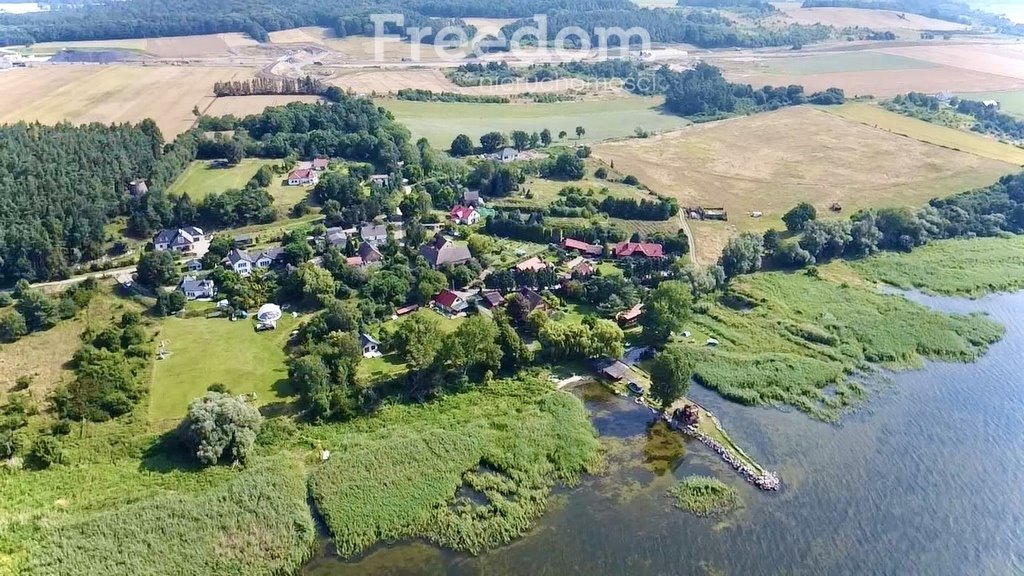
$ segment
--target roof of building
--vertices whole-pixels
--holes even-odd
[[[363,348],[369,345],[379,345],[380,341],[375,338],[371,335],[366,333],[360,333],[360,343]]]
[[[464,202],[469,203],[477,202],[480,198],[480,194],[479,190],[465,190],[462,197]]]
[[[416,311],[421,307],[417,304],[409,304],[411,305],[404,306],[396,309],[395,312],[395,316],[402,316]]]
[[[215,286],[213,280],[207,279],[198,279],[192,276],[185,276],[180,285],[180,289],[185,292],[198,292],[210,290]]]
[[[516,270],[521,271],[531,270],[538,271],[546,268],[547,265],[540,257],[536,256],[515,265]]]
[[[254,261],[247,251],[235,248],[235,249],[230,250],[224,258],[223,261],[228,263],[232,266],[234,266],[239,262],[243,261],[252,263]]]
[[[596,271],[595,267],[588,261],[584,260],[570,267],[570,273],[581,276],[588,276],[592,274]]]
[[[371,238],[387,238],[387,224],[365,224],[360,227],[359,231],[360,237],[364,239]]]
[[[354,256],[346,258],[346,264],[350,266],[355,266],[357,267],[363,265],[363,260],[361,256]]]
[[[435,302],[440,305],[450,309],[454,309],[460,300],[464,301],[459,295],[452,291],[445,289],[434,297]]]
[[[621,380],[631,373],[629,366],[620,361],[614,361],[600,371],[613,380]]]
[[[481,298],[485,304],[491,307],[497,306],[501,304],[504,300],[504,299],[499,290],[486,290],[481,293]]]
[[[527,302],[529,310],[532,311],[545,304],[543,297],[537,292],[529,288],[523,287],[519,289],[518,294],[522,296]]]
[[[330,161],[326,158],[313,158],[311,165],[315,169],[322,168],[326,168]]]
[[[453,219],[462,221],[467,220],[473,216],[476,211],[474,207],[470,206],[465,206],[457,205],[450,211],[450,217]]]
[[[360,244],[358,251],[359,256],[362,260],[363,263],[378,262],[382,260],[383,256],[379,250],[378,250],[372,245],[365,241]]]
[[[283,255],[285,251],[283,247],[279,246],[275,246],[267,249],[261,252],[255,259],[257,261],[264,258],[268,258],[272,260],[276,260]]]
[[[603,252],[603,247],[599,245],[591,244],[570,238],[563,239],[563,247],[568,250],[577,250],[585,253],[599,255]]]
[[[441,234],[437,234],[432,242],[421,247],[420,252],[432,267],[436,267],[448,264],[457,264],[469,261],[472,257],[467,246],[450,241]]]
[[[180,236],[190,243],[195,241],[199,237],[203,236],[203,232],[201,228],[191,226],[173,229],[164,229],[158,232],[154,238],[154,244],[169,244]]]
[[[642,314],[643,305],[639,303],[627,311],[620,312],[618,316],[619,320],[626,322],[631,322],[639,318]]]
[[[288,178],[290,180],[297,180],[308,179],[312,177],[312,173],[311,169],[295,169],[290,172]]]
[[[643,243],[621,242],[615,246],[615,255],[619,257],[638,256],[642,256],[650,258],[659,258],[663,256],[663,248],[661,244],[653,243]]]

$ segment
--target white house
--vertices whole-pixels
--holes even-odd
[[[166,229],[162,230],[155,235],[153,239],[154,249],[157,251],[163,251],[172,250],[183,253],[194,253],[200,251],[205,240],[203,230],[197,227],[186,227],[175,229]],[[208,248],[208,241],[205,246]]]
[[[179,288],[189,300],[201,299],[210,299],[214,298],[217,292],[215,284],[211,279],[198,279],[192,276],[185,276],[180,284]]]
[[[267,269],[274,265],[279,259],[284,251],[282,247],[274,247],[254,255],[244,250],[236,249],[232,249],[222,261],[223,264],[243,277],[250,275],[255,269]]]
[[[468,225],[476,224],[480,218],[480,214],[472,207],[457,205],[451,210],[450,215],[451,220],[459,224]]]
[[[319,176],[318,172],[310,168],[303,168],[293,170],[289,173],[287,183],[288,185],[293,186],[316,185],[319,180]]]
[[[377,246],[386,243],[388,237],[387,224],[365,224],[359,228],[360,239],[373,246]]]
[[[371,358],[380,356],[379,348],[380,342],[370,335],[363,332],[360,336],[360,342],[362,349],[362,353],[365,358]]]

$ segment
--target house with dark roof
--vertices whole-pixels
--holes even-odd
[[[211,299],[215,297],[217,292],[214,281],[210,279],[198,279],[192,276],[185,276],[179,286],[179,290],[181,290],[189,300],[204,299]]]
[[[480,305],[486,308],[491,309],[501,306],[504,302],[504,298],[499,290],[483,290],[480,295]]]
[[[563,239],[562,247],[567,251],[575,251],[586,255],[598,257],[602,255],[604,250],[602,246],[584,242],[570,238]]]
[[[636,325],[643,313],[643,307],[641,303],[638,303],[630,309],[619,313],[616,317],[619,324],[623,327],[628,327]]]
[[[480,194],[479,190],[464,190],[462,197],[462,204],[465,206],[478,207],[484,203],[484,201]]]
[[[548,304],[538,292],[529,288],[523,287],[516,291],[518,295],[522,296],[527,304],[527,309],[528,313],[537,310],[546,310],[550,307]]]
[[[457,244],[439,233],[434,237],[433,241],[422,246],[420,252],[430,265],[435,268],[446,265],[454,265],[463,264],[471,260],[472,256],[467,246],[463,244]]]
[[[363,357],[367,358],[371,358],[380,356],[379,348],[380,342],[371,335],[366,333],[360,333],[360,342]]]
[[[153,239],[154,250],[159,251],[164,251],[171,250],[184,253],[196,252],[199,245],[205,240],[202,228],[191,226],[187,227],[174,229],[165,229],[158,232]]]
[[[469,307],[467,300],[457,293],[451,290],[445,289],[434,297],[433,301],[436,307],[447,314],[456,315],[465,312]]]
[[[358,256],[361,261],[361,265],[368,265],[378,263],[383,260],[383,254],[374,246],[364,240],[360,245],[358,251]]]
[[[222,261],[224,265],[244,277],[250,275],[255,269],[268,269],[280,261],[284,253],[283,247],[272,247],[262,252],[255,254],[237,248],[230,250]]]
[[[287,180],[287,184],[290,186],[297,186],[316,185],[319,180],[319,174],[311,168],[297,168],[289,173]]]
[[[189,260],[185,264],[186,269],[191,272],[197,272],[203,269],[202,259],[194,258]]]
[[[324,242],[325,247],[331,246],[341,248],[347,245],[349,237],[350,231],[342,227],[334,227],[325,229]]]
[[[663,258],[663,245],[655,243],[644,243],[620,242],[614,246],[614,253],[617,258],[630,257],[657,258]]]

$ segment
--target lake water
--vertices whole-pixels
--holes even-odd
[[[1024,573],[1024,294],[992,296],[978,301],[911,297],[951,312],[986,311],[1007,327],[1007,335],[983,358],[974,364],[930,364],[922,370],[891,375],[864,407],[837,426],[814,422],[800,412],[740,407],[697,387],[694,397],[717,413],[731,434],[754,458],[781,475],[785,488],[779,493],[764,493],[750,487],[700,444],[686,440],[686,453],[661,474],[642,462],[650,414],[633,404],[590,387],[583,392],[599,432],[613,444],[610,474],[558,492],[550,510],[531,533],[513,544],[476,557],[443,551],[421,542],[378,547],[356,562],[344,562],[326,551],[306,566],[305,575],[550,575],[803,574],[998,575]],[[664,493],[677,479],[693,473],[713,475],[740,489],[746,505],[723,519],[699,519],[672,508]]]

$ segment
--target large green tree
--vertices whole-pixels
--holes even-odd
[[[680,281],[667,281],[661,283],[650,295],[644,306],[643,313],[640,319],[640,323],[643,328],[642,334],[645,341],[652,345],[662,346],[669,340],[673,332],[681,332],[692,315],[691,303],[692,295],[690,288],[684,283]]]
[[[209,393],[190,402],[187,414],[179,429],[180,437],[198,461],[204,465],[214,465],[223,461],[245,464],[252,453],[263,419],[258,409],[241,397],[214,392]]]
[[[688,392],[694,368],[693,360],[679,347],[670,347],[661,352],[655,357],[650,369],[651,380],[650,395],[665,409]]]

